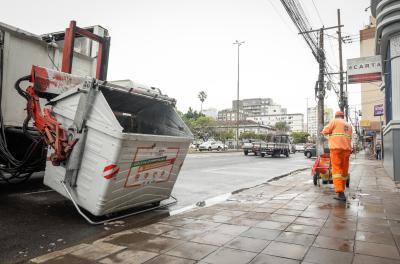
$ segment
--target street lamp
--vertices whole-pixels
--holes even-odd
[[[240,42],[237,40],[232,44],[237,45],[237,101],[236,105],[237,109],[236,116],[236,144],[238,150],[239,148],[239,83],[240,69],[240,65],[239,61],[240,57],[240,46],[246,42],[242,41]]]

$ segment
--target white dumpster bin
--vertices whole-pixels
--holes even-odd
[[[73,198],[78,205],[94,215],[99,216],[147,204],[157,203],[165,199],[169,198],[174,185],[187,153],[189,145],[192,140],[192,134],[175,110],[175,100],[162,95],[155,89],[143,89],[136,87],[129,88],[113,85],[103,85],[96,94],[93,105],[86,124],[88,129],[86,143],[84,149],[82,161],[77,177],[76,186],[68,188]],[[64,129],[68,129],[73,122],[80,95],[78,86],[54,99],[53,113]],[[70,198],[62,182],[65,178],[66,172],[65,164],[60,166],[55,166],[48,160],[43,183],[66,197]],[[50,156],[52,149],[47,155]]]

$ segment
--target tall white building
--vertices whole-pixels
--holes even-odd
[[[206,109],[203,109],[202,112],[205,116],[211,117],[215,119],[217,119],[218,115],[218,110],[215,108],[210,108]]]
[[[293,132],[302,132],[303,130],[304,119],[304,115],[300,113],[296,113],[292,114],[273,114],[267,115],[249,116],[248,115],[247,120],[251,120],[263,125],[276,126],[274,125],[278,122],[286,122],[286,124],[290,127],[290,131]]]
[[[288,109],[284,108],[277,104],[274,104],[273,100],[270,98],[250,98],[252,99],[247,99],[239,100],[239,109],[241,109],[245,112],[250,116],[267,115],[282,114],[286,114]],[[237,109],[237,100],[232,101],[232,109]]]
[[[225,109],[220,111],[219,111],[217,115],[217,120],[220,121],[236,121],[237,111],[235,110],[229,109]],[[246,120],[248,114],[242,110],[240,108],[239,113],[239,121]]]
[[[306,123],[307,128],[306,132],[307,132],[312,136],[317,136],[317,131],[318,125],[317,127],[318,122],[317,113],[317,107],[309,107],[307,110],[307,125]],[[333,117],[333,109],[331,108],[325,108],[324,119],[324,123],[327,124]]]

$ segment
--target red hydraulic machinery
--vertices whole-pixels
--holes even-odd
[[[28,116],[33,118],[35,126],[43,136],[47,145],[54,149],[54,153],[51,154],[50,159],[54,165],[58,165],[67,159],[73,147],[76,143],[78,139],[69,137],[67,131],[64,130],[52,115],[50,107],[46,107],[42,110],[39,101],[39,97],[50,97],[58,95],[62,92],[54,84],[52,87],[52,80],[63,81],[65,85],[71,85],[68,75],[63,75],[58,72],[54,72],[52,76],[48,76],[49,72],[41,67],[33,66],[30,81],[34,84],[26,89],[27,99],[27,106]],[[110,36],[101,37],[85,29],[76,26],[76,22],[71,20],[69,28],[66,29],[65,33],[63,55],[62,66],[61,71],[67,73],[71,73],[72,68],[75,37],[80,36],[86,37],[99,43],[97,58],[96,79],[101,80],[106,80],[107,74],[108,61],[110,41]],[[76,131],[79,133],[82,131]]]

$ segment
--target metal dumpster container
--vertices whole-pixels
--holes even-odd
[[[95,216],[99,216],[147,204],[156,204],[165,199],[169,198],[174,185],[187,153],[189,145],[192,140],[192,134],[175,110],[175,100],[164,95],[157,89],[140,87],[131,82],[127,87],[108,83],[104,83],[96,94],[92,106],[87,122],[87,137],[75,186],[68,188],[73,199],[77,204]],[[82,84],[78,84],[75,88],[68,90],[52,100],[52,113],[64,129],[68,129],[73,123],[79,101]],[[70,198],[65,186],[66,165],[55,166],[48,160],[43,183],[66,197]],[[49,149],[48,157],[53,150]]]

